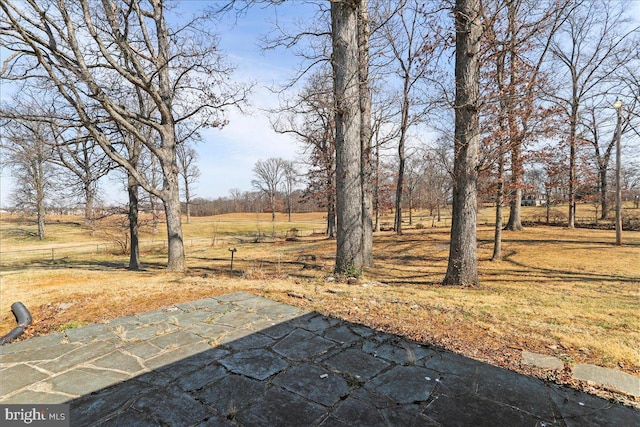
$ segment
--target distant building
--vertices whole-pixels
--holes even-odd
[[[546,199],[539,193],[526,193],[522,195],[521,206],[546,206]]]

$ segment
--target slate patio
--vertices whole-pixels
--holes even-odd
[[[0,403],[70,403],[72,426],[443,426],[640,426],[640,412],[578,391],[542,381],[395,336],[246,293],[236,293],[172,306],[159,310],[65,331],[0,347]]]

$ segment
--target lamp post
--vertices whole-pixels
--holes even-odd
[[[618,99],[613,105],[617,112],[616,139],[616,197],[615,201],[616,205],[615,210],[615,221],[616,241],[616,245],[619,246],[622,244],[622,222],[621,201],[622,197],[621,186],[621,135],[622,113],[622,109],[623,105],[622,101]]]

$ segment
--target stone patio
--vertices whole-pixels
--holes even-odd
[[[635,426],[640,425],[640,412],[578,391],[552,384],[391,335],[243,292],[196,301],[16,343],[0,347],[0,403],[69,403],[73,426],[348,426]]]

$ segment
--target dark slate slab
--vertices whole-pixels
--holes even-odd
[[[319,427],[348,427],[352,425],[337,418],[333,416],[330,416],[321,423]]]
[[[332,406],[349,393],[350,387],[342,376],[317,366],[308,364],[302,364],[291,368],[275,378],[273,382],[305,398],[326,406]]]
[[[439,427],[442,425],[428,418],[421,413],[422,409],[421,405],[411,404],[407,405],[393,406],[382,409],[381,412],[389,426],[418,427]]]
[[[436,372],[423,368],[412,366],[397,366],[378,376],[367,383],[365,387],[382,394],[400,404],[407,404],[417,402],[423,402],[427,400],[437,383],[426,379],[437,374]]]
[[[219,365],[209,365],[185,375],[178,377],[176,381],[177,386],[186,391],[193,391],[201,388],[228,375],[228,371],[223,367]]]
[[[572,389],[555,385],[550,385],[551,392],[551,397],[560,413],[563,421],[567,427],[623,426],[640,426],[640,412],[632,408],[612,403],[603,399]]]
[[[385,343],[377,345],[365,343],[363,346],[363,350],[377,357],[381,357],[389,361],[401,364],[415,364],[419,361],[434,354],[434,351],[421,345],[403,340],[400,340],[395,343]]]
[[[231,354],[220,361],[221,364],[231,371],[252,378],[259,380],[263,380],[281,371],[287,367],[288,363],[269,351],[262,349],[255,349]]]
[[[193,425],[206,419],[215,413],[208,407],[177,388],[168,387],[158,390],[152,394],[146,394],[142,396],[134,402],[133,407],[148,414],[152,414],[154,418],[170,426]]]
[[[296,328],[290,322],[282,322],[274,325],[271,325],[265,328],[260,330],[259,332],[270,337],[274,339],[279,339],[287,335]]]
[[[95,424],[99,420],[108,419],[114,417],[117,413],[136,399],[143,393],[155,393],[157,389],[135,380],[130,380],[116,386],[105,389],[93,394],[87,394],[77,399],[70,402],[70,417],[74,425],[81,426],[87,426]]]
[[[201,353],[196,354],[180,360],[176,362],[157,369],[154,371],[164,375],[169,378],[174,379],[188,375],[193,372],[204,369],[210,365],[215,365],[216,361],[229,354],[228,351],[222,349],[214,348]]]
[[[481,362],[453,353],[442,351],[434,353],[430,358],[423,361],[425,367],[439,372],[461,376],[466,376],[470,377],[474,375]]]
[[[335,417],[349,425],[358,426],[363,426],[372,427],[383,426],[387,427],[387,424],[380,410],[378,409],[369,402],[356,399],[352,397],[349,397],[339,405],[333,413]]]
[[[314,332],[323,331],[339,323],[337,319],[325,317],[316,313],[310,313],[295,318],[290,321],[294,326],[308,330]]]
[[[233,421],[221,416],[216,415],[209,418],[196,426],[197,427],[227,427],[234,426]]]
[[[232,340],[227,342],[227,346],[234,350],[246,350],[251,349],[262,348],[271,346],[275,342],[274,339],[262,334],[256,333],[251,334],[238,339]]]
[[[153,418],[133,409],[129,409],[110,418],[98,424],[85,424],[88,425],[94,425],[100,427],[118,427],[125,426],[148,427],[157,427],[159,424],[158,420]],[[81,425],[75,423],[72,417],[72,425]]]
[[[292,360],[311,360],[315,357],[325,352],[332,347],[335,346],[335,342],[330,341],[308,331],[300,329],[296,329],[278,343],[273,348],[276,352]]]
[[[485,399],[478,395],[470,394],[461,399],[435,398],[422,413],[427,419],[444,426],[459,427],[466,427],[470,426],[479,427],[514,426],[539,426],[543,425],[552,426],[557,425],[511,407],[500,403]]]
[[[279,387],[273,387],[264,394],[262,398],[252,405],[238,413],[238,420],[241,425],[254,426],[311,426],[317,424],[325,413],[328,410],[322,406],[300,397]]]
[[[344,325],[339,325],[328,330],[324,333],[324,337],[332,340],[337,342],[341,344],[350,344],[356,341],[361,338],[358,334],[354,333],[348,326]]]
[[[538,416],[545,420],[553,420],[555,415],[547,386],[542,381],[535,378],[518,374],[514,372],[487,364],[481,364],[478,369],[476,377],[477,385],[475,392],[484,398],[503,403],[507,405]]]
[[[389,363],[381,359],[372,356],[357,349],[347,349],[329,358],[324,362],[328,365],[342,372],[349,373],[355,376],[359,376],[363,380],[367,380],[376,375],[384,369],[389,366]]]
[[[197,391],[192,394],[196,399],[205,403],[215,408],[221,416],[226,416],[229,414],[233,414],[245,407],[256,399],[260,398],[267,385],[265,382],[255,380],[239,375],[230,375]]]

